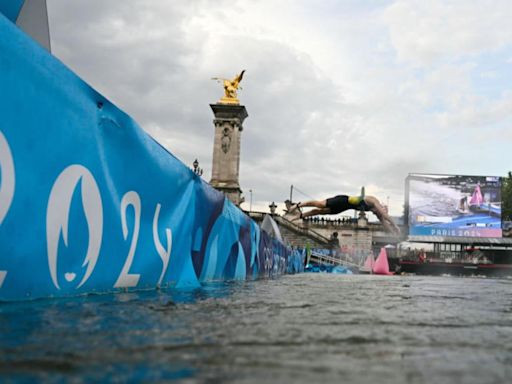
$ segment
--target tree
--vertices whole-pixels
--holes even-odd
[[[510,170],[507,177],[503,178],[502,193],[502,221],[512,221],[512,173]]]

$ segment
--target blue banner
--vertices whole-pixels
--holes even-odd
[[[18,17],[25,0],[0,0],[0,13],[7,17],[8,19],[14,23],[16,23]]]
[[[303,255],[284,246],[261,231],[258,226],[219,192],[212,188],[148,135],[129,117],[84,82],[0,14],[0,301],[112,291],[119,289],[142,289],[160,286],[193,287],[204,281],[247,278],[299,271]]]

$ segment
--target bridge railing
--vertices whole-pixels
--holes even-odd
[[[336,257],[322,253],[318,252],[317,252],[313,251],[311,251],[310,260],[321,264],[340,265],[354,267],[359,267],[359,265],[355,263]]]

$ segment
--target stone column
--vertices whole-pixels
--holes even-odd
[[[356,236],[354,240],[356,244],[355,248],[357,251],[359,260],[364,260],[368,254],[372,251],[372,233],[368,225],[368,219],[364,211],[360,211],[357,224],[355,231]]]
[[[368,220],[366,215],[364,211],[360,210],[359,213],[358,217],[357,226],[361,228],[365,228],[368,227]]]
[[[213,187],[222,192],[238,207],[243,201],[242,194],[239,183],[240,150],[241,142],[241,133],[243,129],[242,123],[248,115],[245,106],[234,104],[227,104],[217,103],[210,105],[215,116],[214,122],[215,130],[212,169],[212,176],[210,183]]]

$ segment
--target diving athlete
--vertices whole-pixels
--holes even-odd
[[[301,219],[312,216],[326,214],[337,214],[350,209],[365,211],[370,211],[375,214],[386,230],[398,236],[400,235],[400,229],[394,222],[380,203],[378,199],[373,196],[364,196],[364,188],[362,194],[358,196],[339,195],[323,200],[313,200],[304,202],[300,202],[292,205],[288,201],[288,213],[292,213],[298,209]],[[316,208],[303,213],[300,209],[303,207],[314,207]]]

